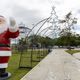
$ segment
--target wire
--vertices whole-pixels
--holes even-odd
[[[28,38],[29,35],[36,26],[47,19],[49,19],[47,18],[45,19],[44,19],[35,24],[27,35]]]
[[[53,6],[54,5],[52,0],[48,0],[48,1],[50,4],[52,8]]]

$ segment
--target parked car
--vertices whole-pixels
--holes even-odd
[[[68,46],[67,49],[71,49],[70,50],[75,48],[71,46]]]

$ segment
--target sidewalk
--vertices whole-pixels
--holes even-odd
[[[74,54],[73,55],[75,58],[80,60],[80,52]]]
[[[74,58],[74,57],[67,53],[62,49],[56,49],[54,50],[44,59],[35,67],[27,74],[20,80],[80,80],[80,61]]]

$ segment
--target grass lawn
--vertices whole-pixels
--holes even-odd
[[[19,52],[15,52],[11,57],[9,61],[9,66],[7,70],[7,71],[11,73],[13,75],[7,80],[20,80],[26,73],[30,71],[30,69],[26,68],[19,68],[20,54]],[[30,52],[31,53],[30,49],[29,51],[25,52],[24,53],[22,56],[22,57],[26,57],[22,59],[21,65],[26,66],[31,66],[31,62],[30,59],[31,61],[30,57],[31,59],[30,54],[31,56]],[[33,60],[37,60],[39,60],[38,55],[39,52],[41,57],[43,55],[44,55],[44,58],[45,57],[47,54],[46,53],[48,52],[45,50],[41,51],[37,50],[36,52],[35,49],[32,53],[33,53]],[[34,62],[34,61],[32,63],[32,67],[33,67],[38,64],[38,62]],[[41,58],[39,59],[43,59],[43,57]],[[45,53],[43,54],[41,53]],[[45,54],[46,54],[45,56],[44,54]]]
[[[67,50],[65,51],[71,54],[71,55],[75,53],[80,52],[80,50],[76,50],[72,49],[74,50]]]

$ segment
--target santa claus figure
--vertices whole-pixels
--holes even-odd
[[[5,78],[9,77],[9,73],[5,71],[7,70],[6,69],[8,66],[8,62],[11,55],[10,41],[10,38],[14,38],[18,37],[19,33],[19,30],[17,26],[16,27],[15,19],[14,21],[11,17],[10,21],[10,25],[7,24],[6,19],[2,16],[0,16],[0,80]]]

